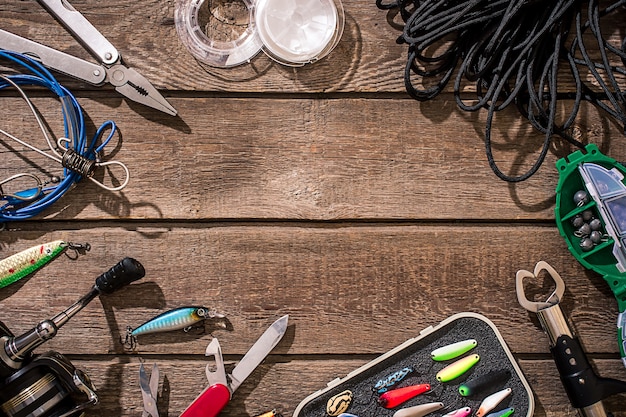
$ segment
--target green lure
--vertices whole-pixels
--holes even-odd
[[[68,242],[59,240],[48,243],[35,246],[13,255],[1,261],[0,262],[0,288],[5,287],[33,273],[47,264],[64,251],[71,246]]]
[[[447,382],[455,379],[467,372],[470,369],[479,361],[480,357],[476,354],[470,355],[458,360],[439,371],[436,375],[436,379],[441,382]]]
[[[514,412],[515,411],[514,408],[510,407],[503,410],[495,412],[492,413],[487,415],[486,417],[510,417]]]
[[[438,361],[443,361],[453,359],[458,357],[472,349],[477,346],[477,341],[473,339],[466,340],[450,344],[436,349],[431,352],[431,356],[433,360]]]

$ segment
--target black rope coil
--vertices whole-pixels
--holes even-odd
[[[383,10],[397,10],[404,23],[402,34],[396,42],[408,45],[408,58],[404,73],[405,87],[410,96],[419,101],[431,100],[441,93],[452,80],[456,104],[464,111],[487,109],[485,136],[485,150],[490,167],[499,178],[513,182],[523,181],[535,173],[543,163],[555,135],[580,148],[584,145],[570,133],[582,102],[587,101],[601,109],[626,130],[626,21],[626,0],[615,1],[601,7],[599,1],[561,0],[553,1],[521,0],[376,0],[376,5]],[[536,130],[544,134],[543,146],[537,159],[526,173],[518,176],[508,175],[501,171],[494,160],[491,139],[492,124],[496,113],[513,104]],[[625,22],[621,34],[625,36],[621,45],[613,45],[605,39],[606,31],[601,26],[601,20],[611,14],[613,21]],[[557,104],[564,99],[571,103],[565,115]],[[568,91],[558,90],[569,81]],[[469,99],[467,91],[476,91]],[[612,33],[621,28],[609,27]]]

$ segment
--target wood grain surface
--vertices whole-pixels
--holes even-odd
[[[211,68],[195,60],[182,45],[174,25],[175,0],[71,1],[120,51],[127,65],[136,69],[156,86],[178,111],[176,118],[125,99],[109,86],[96,87],[59,75],[83,107],[89,136],[106,120],[114,120],[120,130],[104,152],[104,159],[122,161],[130,168],[130,182],[122,192],[105,191],[85,179],[42,215],[26,221],[6,223],[0,233],[0,259],[40,243],[58,239],[92,245],[88,253],[63,255],[31,277],[0,290],[0,320],[17,335],[60,312],[88,292],[97,276],[126,256],[138,259],[146,268],[146,277],[117,293],[95,299],[38,351],[60,351],[94,380],[101,400],[86,416],[141,416],[142,402],[138,379],[139,362],[160,365],[160,416],[178,416],[206,385],[204,350],[213,337],[219,338],[227,364],[233,367],[267,326],[285,313],[290,315],[288,334],[242,386],[221,416],[254,416],[275,408],[286,417],[310,394],[458,312],[479,312],[495,323],[536,395],[535,417],[574,416],[550,353],[548,341],[535,315],[520,307],[515,292],[515,273],[544,259],[557,269],[567,284],[561,305],[600,375],[626,380],[616,340],[617,303],[602,277],[583,268],[569,252],[554,223],[556,161],[575,150],[556,139],[538,173],[522,183],[507,183],[495,177],[485,158],[485,112],[461,112],[450,89],[434,100],[420,104],[407,96],[402,79],[407,47],[396,43],[398,18],[376,8],[374,1],[345,0],[346,25],[339,46],[321,61],[298,68],[282,66],[260,53],[251,63],[228,69]],[[518,175],[529,169],[539,154],[544,139],[513,107],[497,114],[493,129],[495,160],[505,173]],[[0,27],[88,60],[87,52],[36,2],[13,1],[0,3]],[[203,305],[226,315],[226,320],[208,320],[201,331],[163,333],[139,338],[134,351],[122,343],[127,327],[135,327],[159,313],[185,305]],[[581,106],[573,133],[617,160],[626,160],[623,127],[589,104]],[[0,91],[1,128],[46,150],[45,142],[31,114],[15,91]],[[31,170],[50,176],[61,174],[59,165],[1,136],[0,141],[0,179]],[[60,103],[45,90],[29,89],[30,96],[55,138],[63,134]],[[604,401],[615,417],[626,417],[626,393]],[[122,171],[101,169],[93,177],[112,186],[123,181]],[[550,294],[549,282],[535,285],[536,293]],[[611,39],[620,42],[624,35],[618,21]],[[573,102],[563,100],[560,109],[564,115]],[[565,89],[574,87],[565,73]]]

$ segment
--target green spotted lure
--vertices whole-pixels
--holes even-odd
[[[0,261],[0,288],[5,287],[35,272],[47,264],[68,248],[85,248],[89,251],[89,245],[77,245],[61,240],[58,240],[35,246],[20,252]]]

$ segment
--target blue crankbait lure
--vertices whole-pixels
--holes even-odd
[[[182,329],[188,331],[200,322],[207,319],[216,318],[224,318],[225,316],[205,307],[190,306],[192,307],[183,307],[171,310],[161,314],[151,319],[138,327],[134,329],[128,326],[125,344],[134,347],[138,336],[143,335],[178,330]]]
[[[411,367],[406,367],[389,375],[385,378],[380,380],[375,384],[374,389],[378,394],[384,393],[399,383],[408,375],[416,371]]]

